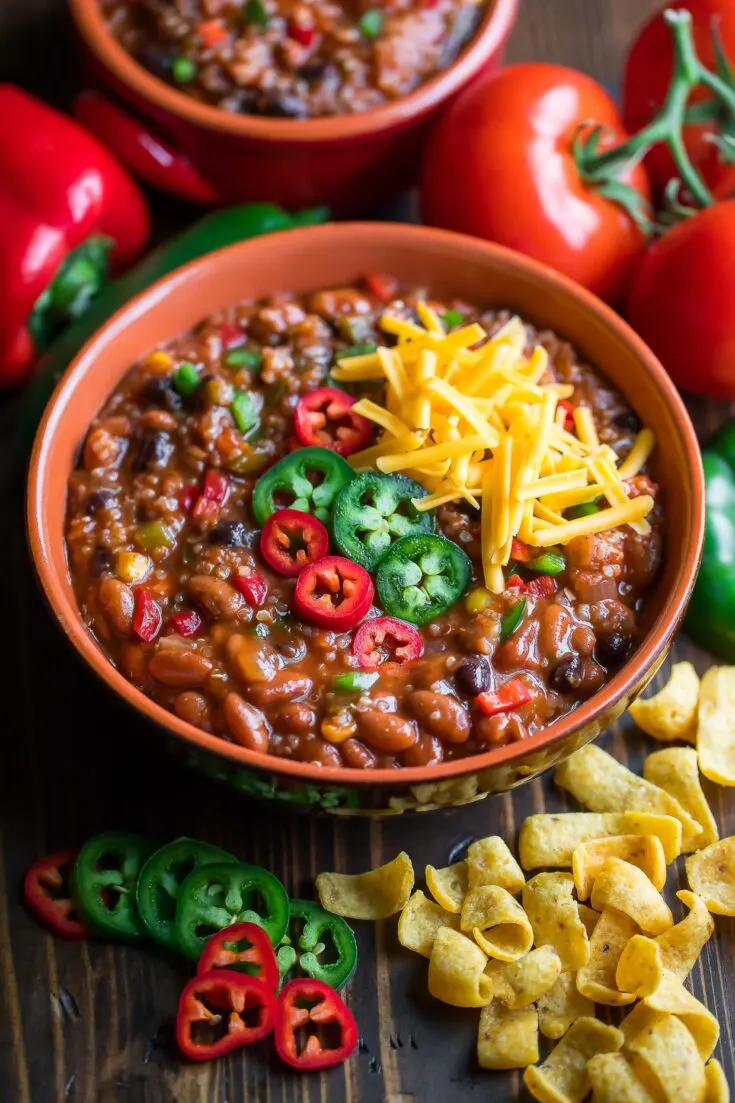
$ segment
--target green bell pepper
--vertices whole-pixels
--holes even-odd
[[[706,515],[703,554],[701,566],[686,619],[685,630],[697,642],[728,662],[735,662],[735,420],[726,424],[710,441],[702,453],[704,476]]]

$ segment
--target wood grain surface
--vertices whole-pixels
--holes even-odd
[[[344,1069],[304,1078],[284,1072],[266,1048],[197,1068],[181,1063],[172,1044],[172,1019],[188,967],[148,949],[58,942],[45,935],[20,904],[22,873],[38,856],[112,827],[144,831],[163,841],[185,833],[225,846],[243,858],[272,868],[293,895],[308,895],[316,872],[325,869],[361,870],[408,850],[419,872],[427,862],[442,864],[470,838],[497,832],[511,839],[528,813],[572,807],[548,779],[528,785],[513,796],[492,798],[459,811],[370,823],[320,820],[258,807],[169,761],[154,736],[104,692],[70,652],[42,603],[26,560],[20,494],[4,503],[5,528],[0,543],[0,611],[6,630],[0,669],[0,1103],[338,1103],[392,1103],[489,1100],[499,1103],[524,1098],[520,1075],[479,1071],[474,1056],[478,1012],[453,1010],[426,998],[426,961],[399,950],[393,922],[359,925],[360,965],[348,995],[362,1031],[359,1051]],[[542,59],[581,67],[614,88],[626,42],[656,3],[652,0],[525,0],[510,51],[511,59]],[[74,61],[62,0],[0,0],[0,79],[14,79],[63,103],[74,83]],[[723,1030],[718,1055],[734,1085],[733,992],[735,985],[735,922],[717,918],[716,933],[692,975],[692,989],[719,1017]],[[639,766],[644,741],[623,727],[605,736],[601,744],[623,761]],[[723,835],[735,833],[735,802],[721,789],[708,792]],[[699,430],[706,434],[728,413],[726,406],[700,403],[693,410]],[[709,657],[681,637],[674,650],[705,668]],[[180,217],[167,200],[155,203],[165,224]]]

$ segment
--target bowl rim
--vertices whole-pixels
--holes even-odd
[[[102,13],[100,0],[70,0],[70,9],[78,32],[95,57],[124,85],[156,107],[206,129],[271,143],[290,142],[301,144],[310,142],[335,141],[371,135],[406,124],[429,112],[458,90],[481,70],[487,58],[503,46],[515,22],[520,0],[488,0],[488,8],[480,26],[453,63],[406,96],[364,112],[311,119],[280,119],[236,114],[198,101],[173,87],[148,71],[129,54],[109,30]]]
[[[28,473],[26,500],[26,524],[33,565],[47,601],[66,636],[82,658],[112,691],[145,717],[192,746],[237,764],[323,786],[382,785],[394,789],[451,779],[506,764],[564,742],[573,732],[593,723],[627,696],[666,653],[682,618],[695,583],[704,536],[704,489],[701,456],[695,431],[681,397],[654,353],[621,317],[589,291],[541,263],[499,245],[447,231],[402,223],[344,222],[285,231],[295,249],[354,242],[357,238],[390,235],[392,244],[410,247],[419,244],[460,248],[478,260],[494,259],[569,296],[597,318],[618,341],[627,345],[653,379],[678,428],[692,486],[692,518],[680,572],[663,608],[632,657],[596,694],[528,739],[433,766],[367,770],[350,767],[322,767],[252,751],[190,725],[146,696],[117,670],[85,625],[79,612],[67,617],[68,570],[64,580],[55,568],[51,548],[54,539],[45,522],[43,507],[48,452],[66,412],[67,399],[82,382],[117,331],[125,327],[126,321],[151,309],[166,296],[167,290],[186,282],[190,274],[219,263],[221,257],[243,252],[245,262],[250,248],[267,249],[269,243],[283,238],[283,232],[240,242],[204,256],[166,275],[129,301],[89,338],[62,376],[48,404],[35,437]],[[195,320],[182,320],[182,329]]]

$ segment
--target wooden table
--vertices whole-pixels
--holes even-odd
[[[319,869],[368,869],[406,848],[420,871],[426,862],[441,864],[468,838],[496,832],[512,839],[521,820],[532,811],[570,807],[548,779],[452,813],[369,823],[294,818],[280,810],[262,809],[172,763],[146,731],[90,678],[64,642],[40,600],[26,558],[19,496],[5,503],[0,575],[3,617],[13,643],[0,662],[0,1098],[3,1103],[280,1103],[392,1103],[518,1099],[523,1095],[520,1074],[491,1074],[475,1068],[474,1049],[478,1012],[453,1010],[426,997],[426,962],[397,946],[394,922],[359,926],[360,966],[348,996],[360,1022],[362,1045],[348,1066],[321,1077],[292,1077],[268,1057],[241,1055],[198,1068],[181,1064],[172,1045],[171,1023],[188,967],[149,950],[53,941],[26,913],[19,900],[23,872],[39,855],[112,827],[141,830],[164,840],[185,833],[228,847],[245,859],[269,866],[296,896],[307,893]],[[657,0],[526,0],[510,51],[511,60],[535,58],[578,66],[614,87],[626,42]],[[18,80],[63,102],[74,81],[62,0],[2,0],[0,14],[0,78]],[[721,1018],[722,1040],[718,1052],[734,1085],[733,1007],[735,923],[717,918],[717,932],[692,975],[692,989]],[[637,768],[643,740],[620,730],[606,736],[601,745]],[[723,789],[709,792],[723,835],[735,832],[735,804]],[[727,412],[702,403],[693,411],[703,433]],[[681,638],[675,650],[705,668],[708,656]],[[172,204],[158,200],[158,209],[168,213]]]

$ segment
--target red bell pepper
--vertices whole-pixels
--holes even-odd
[[[296,577],[305,566],[327,556],[329,551],[329,537],[326,527],[314,516],[299,510],[278,509],[266,521],[260,537],[260,551],[267,564],[274,570],[285,576]]]
[[[214,969],[231,969],[256,977],[266,985],[270,991],[275,992],[280,985],[280,973],[274,949],[269,936],[263,928],[253,922],[244,922],[224,929],[211,936],[207,941],[197,967],[197,975],[202,975]]]
[[[301,397],[294,412],[294,429],[299,441],[305,446],[319,446],[328,448],[343,456],[350,455],[361,450],[369,444],[374,427],[368,419],[352,411],[356,399],[336,387],[322,387]]]
[[[273,1030],[277,1003],[274,994],[262,980],[233,970],[214,969],[196,977],[186,985],[180,997],[176,1025],[177,1042],[183,1054],[195,1060],[207,1060],[219,1057],[237,1048],[260,1040]]]
[[[424,649],[423,640],[415,627],[394,617],[382,616],[365,621],[358,629],[353,639],[353,652],[361,668],[368,670],[378,669],[385,662],[407,662],[420,658]]]
[[[529,546],[517,538],[513,536],[511,550],[511,560],[520,563],[526,563],[532,556],[533,552]]]
[[[167,625],[184,638],[192,638],[198,635],[202,627],[202,619],[196,611],[191,609],[185,609],[171,616]]]
[[[275,1043],[278,1054],[285,1063],[300,1071],[325,1069],[344,1062],[356,1048],[358,1039],[357,1025],[353,1015],[336,992],[325,983],[308,978],[294,980],[284,986],[278,999],[275,1026]],[[340,1029],[340,1041],[336,1047],[324,1048],[316,1032],[320,1026],[330,1026],[335,1023]],[[301,1031],[305,1032],[304,1044],[300,1046],[298,1036]]]
[[[487,691],[480,694],[475,699],[478,706],[485,715],[490,716],[509,711],[519,707],[532,699],[532,693],[520,678],[513,678],[506,682],[494,691]]]
[[[558,583],[556,579],[548,575],[542,575],[528,582],[526,589],[529,594],[536,597],[547,597],[558,590]]]
[[[77,856],[77,851],[69,850],[54,853],[37,861],[27,872],[24,882],[24,898],[31,911],[51,932],[64,938],[78,940],[90,938],[91,933],[88,927],[76,914],[69,890],[69,876]]]
[[[111,153],[79,124],[13,85],[0,85],[0,243],[0,385],[9,386],[23,381],[39,355],[65,323],[80,316],[105,280],[108,264],[120,269],[134,260],[145,249],[150,229],[149,213],[142,193]]]
[[[151,591],[139,585],[134,591],[134,607],[132,623],[133,629],[138,637],[145,642],[152,642],[160,633],[163,621],[162,612]]]
[[[203,478],[201,491],[193,506],[192,515],[196,521],[216,521],[220,514],[223,505],[226,499],[229,488],[229,478],[227,474],[215,468],[209,468]]]
[[[327,556],[305,567],[298,576],[294,594],[294,610],[306,620],[325,628],[338,632],[346,631],[359,623],[367,613],[373,601],[374,589],[373,581],[366,570],[348,559],[338,556]]]
[[[260,574],[255,572],[249,575],[233,574],[229,580],[243,596],[249,605],[256,607],[263,607],[268,594],[268,581]]]

